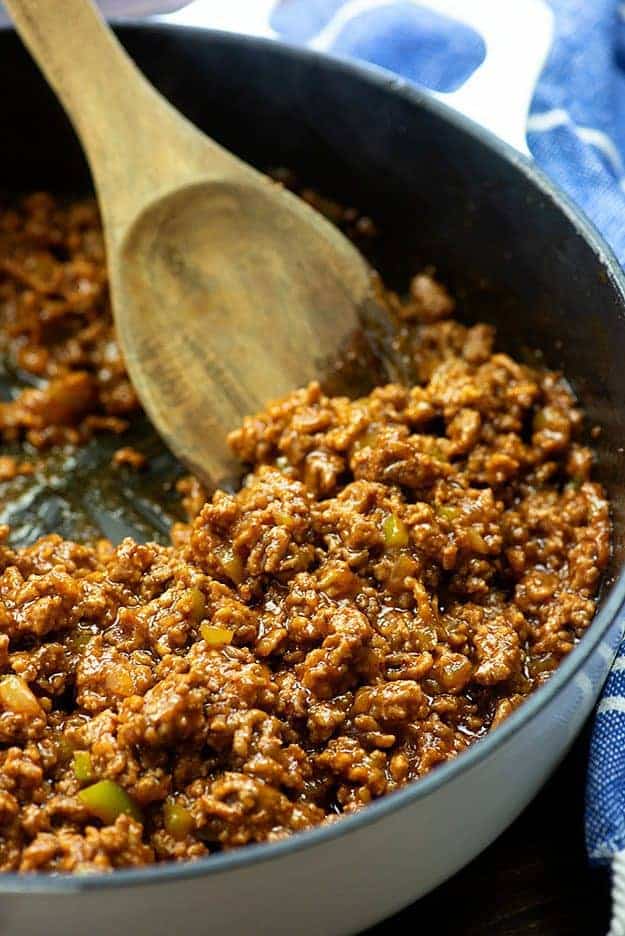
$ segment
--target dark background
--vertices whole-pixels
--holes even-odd
[[[418,936],[575,936],[606,936],[609,926],[609,876],[607,870],[590,868],[585,854],[583,820],[585,771],[588,753],[588,733],[587,729],[558,771],[528,808],[502,836],[470,865],[415,905],[388,921],[368,931],[367,936],[378,936],[390,932],[410,932]]]

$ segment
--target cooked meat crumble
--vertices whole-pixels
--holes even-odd
[[[467,327],[453,320],[454,302],[428,272],[415,276],[406,300],[387,293],[389,312],[412,330],[416,384],[381,386],[360,400],[327,397],[315,383],[249,417],[229,440],[248,473],[238,493],[216,492],[208,502],[193,478],[182,486],[192,520],[173,529],[171,546],[135,543],[78,545],[51,534],[24,549],[0,548],[0,866],[3,870],[96,871],[169,860],[194,859],[220,849],[279,838],[352,812],[428,772],[492,730],[554,670],[592,621],[598,585],[611,548],[608,503],[600,485],[591,479],[592,453],[578,442],[581,412],[561,375],[520,364],[493,349],[494,332],[484,324]],[[41,385],[0,406],[0,428],[6,440],[25,435],[35,446],[81,439],[97,428],[119,429],[137,405],[117,347],[108,306],[103,249],[94,209],[85,203],[63,208],[46,196],[35,196],[21,210],[0,215],[0,319],[13,363],[41,378]],[[116,462],[137,462],[132,450],[125,447]],[[14,459],[6,471],[22,470]]]
[[[84,441],[92,432],[105,429],[120,433],[128,426],[127,417],[138,409],[138,400],[128,378],[115,337],[108,297],[104,244],[95,203],[87,201],[64,206],[43,192],[27,197],[18,209],[0,209],[0,346],[13,366],[30,375],[35,385],[24,390],[16,399],[0,403],[0,434],[8,441],[23,436],[36,448]]]

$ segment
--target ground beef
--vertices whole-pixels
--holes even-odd
[[[0,345],[12,367],[29,376],[32,386],[25,389],[13,400],[0,402],[0,435],[7,441],[23,436],[37,449],[56,444],[82,442],[95,430],[106,429],[120,433],[127,427],[127,417],[138,410],[138,400],[128,378],[114,332],[108,296],[104,246],[96,202],[85,201],[64,205],[43,192],[26,197],[17,208],[0,210]]]
[[[416,377],[413,386],[386,385],[361,398],[328,397],[315,382],[247,419],[229,439],[247,474],[239,492],[207,494],[192,477],[180,483],[191,521],[174,529],[171,546],[136,543],[77,545],[52,534],[21,550],[0,543],[0,869],[6,870],[93,871],[198,857],[248,843],[273,840],[340,817],[420,777],[488,733],[546,679],[588,627],[611,544],[608,505],[601,487],[591,479],[592,453],[578,442],[582,414],[562,376],[520,364],[494,349],[494,330],[481,323],[468,328],[453,319],[454,302],[427,270],[415,277],[405,299],[386,292],[388,311],[409,331]],[[39,384],[0,406],[0,430],[8,441],[24,436],[34,445],[81,440],[98,427],[118,430],[137,405],[115,340],[108,305],[102,241],[93,205],[62,206],[40,194],[0,216],[0,321],[12,365],[37,376]],[[305,192],[307,199],[361,236],[372,236],[373,224]],[[121,447],[114,463],[142,467],[133,449]],[[2,478],[28,469],[9,457],[0,460]]]

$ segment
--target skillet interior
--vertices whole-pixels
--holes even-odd
[[[383,247],[375,262],[390,281],[400,285],[414,268],[432,262],[461,299],[464,318],[495,321],[502,346],[518,356],[528,349],[541,347],[549,367],[563,367],[583,401],[590,420],[605,428],[598,442],[601,480],[607,485],[614,502],[615,550],[612,571],[617,571],[623,559],[623,445],[625,416],[617,404],[625,397],[625,374],[619,364],[619,348],[625,336],[625,322],[607,263],[602,266],[584,238],[534,185],[479,142],[425,107],[418,115],[402,98],[390,98],[373,86],[364,97],[360,83],[341,68],[324,68],[286,52],[239,44],[226,37],[213,45],[196,32],[183,37],[165,30],[128,27],[121,33],[129,49],[157,85],[197,123],[240,154],[261,166],[281,164],[295,167],[307,183],[371,212],[381,228]],[[88,174],[68,125],[13,36],[0,33],[0,79],[9,90],[4,105],[4,131],[0,151],[1,184],[8,191],[43,188],[74,193],[88,188]],[[119,524],[107,531],[115,540],[128,529],[140,537],[147,535],[151,521],[140,522],[129,514],[126,504],[116,504],[117,515],[106,500],[99,522]],[[44,513],[24,509],[25,539],[59,522],[44,506],[51,502],[47,493],[40,498]],[[71,492],[92,505],[102,480],[85,468],[82,479],[72,474]],[[104,441],[92,447],[94,461],[109,462]],[[174,462],[162,461],[163,478],[175,470]]]

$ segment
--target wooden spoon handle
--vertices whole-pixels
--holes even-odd
[[[21,37],[63,104],[80,138],[88,158],[100,198],[109,240],[117,241],[129,221],[151,200],[182,184],[211,176],[219,178],[247,173],[242,163],[203,135],[175,110],[147,81],[123,49],[90,0],[5,0],[5,5]]]

